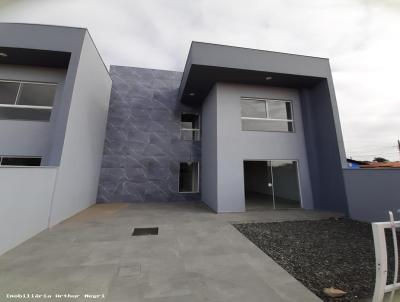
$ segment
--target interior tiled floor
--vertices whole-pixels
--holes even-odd
[[[215,302],[292,301],[321,301],[249,241],[232,226],[230,222],[273,221],[300,219],[317,219],[331,216],[333,214],[302,210],[291,210],[273,211],[260,209],[243,213],[215,214],[201,203],[194,203],[103,204],[95,205],[49,230],[43,232],[0,257],[0,285],[1,301],[7,301],[4,295],[22,293],[55,294],[104,294],[104,298],[96,301],[124,302],[129,301],[163,301],[184,302],[209,301]],[[159,226],[159,235],[131,237],[133,227],[152,227]],[[55,301],[89,301],[82,296],[78,299],[58,299]]]
[[[254,192],[247,192],[246,194],[245,201],[246,211],[257,211],[261,210],[274,209],[274,203],[272,195],[263,194]],[[301,208],[300,202],[283,198],[276,196],[275,199],[275,203],[276,209],[292,209]]]

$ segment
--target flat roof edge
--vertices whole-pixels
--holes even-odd
[[[109,68],[114,67],[131,68],[142,69],[158,71],[170,72],[183,73],[183,71],[172,70],[166,69],[150,68],[146,67],[130,66],[114,64],[111,64]]]
[[[81,30],[88,30],[88,29],[84,27],[80,27],[63,25],[51,24],[36,23],[32,23],[14,22],[0,22],[0,25],[17,25],[36,26],[52,27],[67,28]]]
[[[231,67],[215,65],[211,64],[193,63],[189,66],[191,67],[196,66],[200,67],[222,69],[227,69],[246,72],[247,71],[259,72],[269,74],[275,74],[288,75],[296,77],[302,77],[323,79],[327,79],[329,77],[326,75],[312,75],[308,74],[278,71],[272,71],[261,69],[250,69],[238,67]]]
[[[325,60],[329,61],[329,58],[325,57],[321,57],[309,55],[304,55],[300,54],[290,53],[278,51],[274,51],[261,49],[246,47],[241,46],[227,45],[216,43],[207,42],[199,41],[192,41],[190,46],[189,53],[190,53],[193,44],[213,45],[216,46],[234,48],[248,50],[260,52],[274,53],[277,54],[293,56],[303,57],[315,59]]]
[[[84,37],[86,33],[88,34],[89,38],[95,49],[109,77],[111,78],[109,71],[105,62],[99,51],[93,38],[88,29],[89,28],[82,27],[78,27],[59,25],[46,24],[34,23],[30,23],[10,22],[0,22],[0,26],[3,25],[10,25],[31,26],[43,27],[56,28],[65,28],[73,30],[81,31],[83,34],[82,44],[81,48],[83,47]]]

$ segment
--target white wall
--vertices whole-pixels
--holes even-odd
[[[0,120],[0,155],[36,156],[43,156],[47,153],[49,141],[49,131],[48,122],[36,121],[5,120]]]
[[[88,33],[86,32],[72,96],[60,165],[54,196],[50,225],[56,224],[88,207],[96,202],[99,176],[101,166],[107,116],[111,86],[111,80]]]
[[[49,216],[51,200],[57,172],[57,168],[43,167],[18,168],[2,167],[0,170],[0,255],[47,228]]]

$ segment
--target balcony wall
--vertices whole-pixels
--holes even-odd
[[[51,201],[57,173],[57,168],[49,167],[0,167],[0,213],[0,255],[47,228],[48,226],[51,205]]]

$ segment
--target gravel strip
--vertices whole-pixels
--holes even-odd
[[[237,229],[287,271],[324,301],[358,301],[362,299],[372,297],[375,279],[375,261],[374,248],[371,224],[344,219],[327,219],[329,220],[306,221],[293,221],[270,223],[233,224]],[[332,286],[348,292],[345,297],[332,299],[322,293],[323,288]],[[393,263],[391,236],[386,236],[389,248],[389,263]]]

